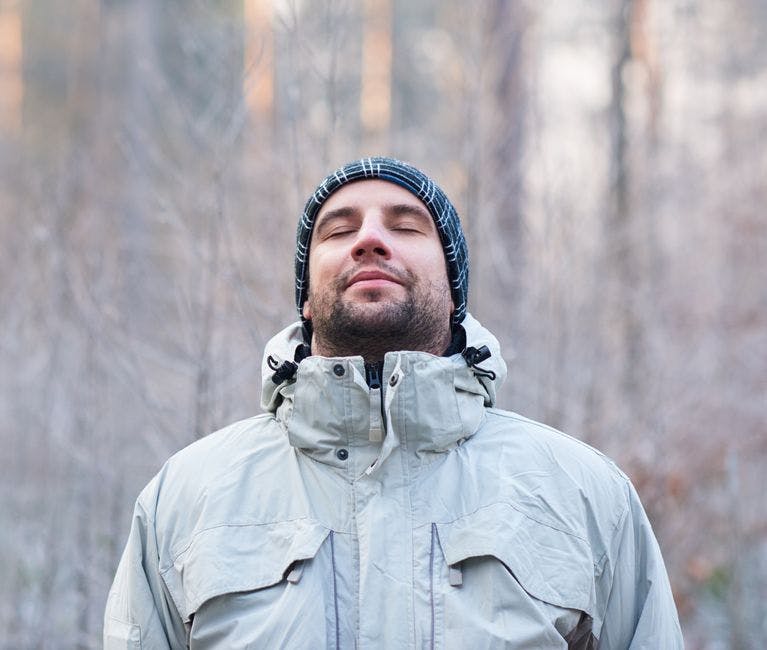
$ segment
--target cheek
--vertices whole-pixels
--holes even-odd
[[[307,287],[307,295],[311,296],[312,291],[315,287],[316,283],[320,280],[320,274],[315,260],[315,256],[311,255],[309,260],[306,277]]]
[[[304,318],[310,319],[312,311],[312,297],[322,293],[326,291],[333,281],[335,272],[333,267],[329,266],[329,260],[323,251],[312,252],[310,255],[307,273],[307,299],[304,304],[302,311]]]
[[[447,264],[442,247],[436,250],[432,250],[428,256],[423,258],[423,269],[426,275],[434,281],[439,281],[449,285],[447,269]]]
[[[309,258],[309,270],[310,285],[313,278],[319,283],[324,284],[327,280],[328,276],[333,274],[332,257],[328,255],[326,251],[322,250],[312,251]]]

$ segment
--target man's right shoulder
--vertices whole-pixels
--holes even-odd
[[[287,439],[281,426],[271,414],[261,414],[231,424],[207,435],[183,448],[171,456],[141,493],[139,499],[143,501],[155,501],[161,492],[201,492],[225,475],[247,463],[269,462],[269,457],[287,446]]]
[[[184,464],[202,459],[208,464],[219,459],[226,462],[227,456],[242,450],[251,450],[261,444],[267,444],[270,438],[279,436],[281,429],[272,414],[267,413],[254,416],[232,423],[208,434],[174,453],[168,460],[168,464]]]

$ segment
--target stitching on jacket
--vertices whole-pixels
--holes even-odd
[[[339,612],[337,584],[335,556],[334,539],[334,531],[331,530],[329,534],[330,542],[331,562],[333,589],[335,624],[335,633],[336,649],[340,648],[340,631]]]
[[[610,532],[610,541],[613,540],[618,530],[620,530],[625,524],[631,510],[629,488],[630,482],[629,482],[624,486],[625,492],[625,508]],[[595,563],[595,569],[598,569],[600,574],[604,571],[604,567],[599,568],[609,553],[609,546],[606,545],[607,547],[603,553]]]
[[[436,536],[436,523],[431,523],[431,536],[430,559],[429,571],[430,583],[430,595],[431,617],[431,639],[430,648],[435,649],[435,602],[434,567],[434,563]]]
[[[416,545],[414,538],[415,532],[413,525],[415,515],[412,494],[413,481],[408,456],[409,432],[407,418],[401,418],[400,442],[401,448],[406,453],[400,453],[400,465],[405,484],[411,487],[405,491],[406,498],[409,505],[410,551],[411,608],[411,614],[408,618],[409,637],[414,641],[416,637],[415,630],[415,614],[416,610],[414,580],[415,550]],[[404,409],[403,401],[406,396],[398,390],[394,393],[388,414],[391,419],[391,412],[397,408]],[[412,360],[408,359],[405,368],[401,370],[404,379],[412,369]],[[400,364],[403,355],[399,355],[395,370]]]
[[[460,520],[473,515],[497,505],[504,505],[511,508],[525,517],[545,527],[580,540],[584,542],[591,548],[591,545],[588,539],[570,531],[554,526],[546,522],[540,520],[530,515],[512,502],[506,501],[496,501],[482,506],[470,512],[464,513],[450,520],[435,522],[438,525],[447,525],[452,524]],[[423,523],[419,527],[428,525],[428,523]]]
[[[176,560],[186,553],[187,553],[197,537],[204,533],[221,528],[237,528],[254,527],[271,526],[298,522],[303,521],[311,521],[316,523],[327,531],[332,530],[331,527],[313,518],[307,517],[298,517],[298,518],[278,520],[268,522],[250,523],[226,523],[208,527],[194,532],[191,536],[188,542],[181,551],[171,556],[171,561],[170,565],[160,569],[160,573],[165,573],[174,566]]]

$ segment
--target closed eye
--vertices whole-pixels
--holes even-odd
[[[423,208],[417,205],[410,203],[405,204],[399,204],[389,205],[385,207],[390,229],[393,231],[399,231],[408,233],[429,235],[434,229],[433,222],[429,213]]]
[[[321,241],[330,238],[340,237],[355,232],[360,218],[358,213],[355,209],[347,207],[344,207],[327,212],[319,217],[315,226],[315,233]]]
[[[338,230],[327,233],[323,235],[322,239],[326,240],[329,239],[342,238],[345,236],[353,234],[357,231],[346,228],[345,230]]]
[[[424,232],[423,227],[416,224],[412,224],[405,223],[393,225],[391,229],[394,231],[410,233],[415,233],[420,234]]]

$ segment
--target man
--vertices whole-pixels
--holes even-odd
[[[681,634],[666,572],[652,530],[631,483],[610,461],[586,445],[542,425],[494,408],[496,389],[507,373],[496,339],[466,312],[468,269],[466,245],[455,209],[439,187],[419,170],[390,158],[371,158],[348,164],[327,177],[309,200],[299,224],[296,263],[296,302],[303,320],[278,333],[265,350],[262,404],[268,413],[215,432],[173,456],[138,498],[129,540],[109,596],[105,620],[106,648],[366,648],[682,648]]]

